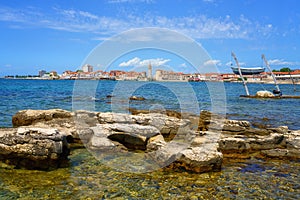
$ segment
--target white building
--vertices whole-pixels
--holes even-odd
[[[93,66],[89,65],[90,64],[85,64],[82,68],[83,72],[93,72]]]
[[[156,70],[155,76],[155,80],[158,81],[188,81],[186,80],[185,79],[185,75],[184,77],[183,73],[179,72],[168,71],[160,70]]]

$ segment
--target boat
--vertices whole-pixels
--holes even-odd
[[[248,68],[244,68],[240,67],[240,68],[242,75],[252,75],[259,74],[265,71],[265,68],[263,67],[258,67]],[[238,67],[231,67],[231,68],[233,72],[234,73],[238,75],[239,75],[239,71]]]
[[[255,74],[259,72],[257,71],[261,71],[259,73],[263,72],[266,69],[262,67],[250,68],[241,68],[235,54],[232,52],[231,54],[235,61],[237,66],[236,68],[234,67],[230,67],[232,68],[234,73],[239,74],[240,78],[242,79],[243,85],[245,89],[246,93],[246,95],[240,95],[240,97],[249,98],[262,98],[281,99],[300,99],[300,96],[284,95],[282,95],[282,93],[277,83],[276,78],[273,73],[269,64],[264,54],[262,54],[262,58],[272,77],[273,78],[276,89],[273,90],[273,95],[268,96],[264,96],[258,95],[259,90],[256,94],[257,95],[250,95],[249,92],[247,85],[247,83],[244,78],[243,75],[248,74]],[[247,69],[246,71],[244,70]]]

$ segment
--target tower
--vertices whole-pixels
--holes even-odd
[[[82,68],[83,72],[93,72],[93,66],[89,65],[90,64],[85,64]]]
[[[152,81],[152,68],[151,63],[149,63],[148,68],[148,80],[151,81]]]

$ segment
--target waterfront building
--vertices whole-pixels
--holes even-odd
[[[222,81],[222,78],[220,74],[218,73],[208,73],[204,74],[204,80],[207,81]]]
[[[222,79],[224,82],[228,82],[237,81],[239,77],[239,75],[232,73],[225,73],[220,75]]]
[[[300,69],[299,69],[288,72],[273,72],[274,75],[279,82],[286,82],[290,83],[292,82],[299,83],[300,81]],[[270,72],[265,72],[261,74],[265,76],[263,77],[266,82],[270,82],[274,80],[273,79]]]
[[[161,70],[156,70],[155,76],[155,80],[158,81],[186,81],[189,79],[185,79],[185,77],[183,73],[181,72],[177,72]]]
[[[46,71],[44,70],[40,70],[38,74],[40,76],[38,77],[43,77],[46,73]]]
[[[93,66],[89,65],[90,64],[86,64],[82,67],[82,71],[85,72],[93,72]]]

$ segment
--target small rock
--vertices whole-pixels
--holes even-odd
[[[135,96],[132,96],[128,99],[131,100],[141,101],[146,100],[144,97]]]
[[[268,91],[258,91],[255,96],[258,97],[263,97],[261,98],[268,97],[275,97],[275,96],[272,92]]]

